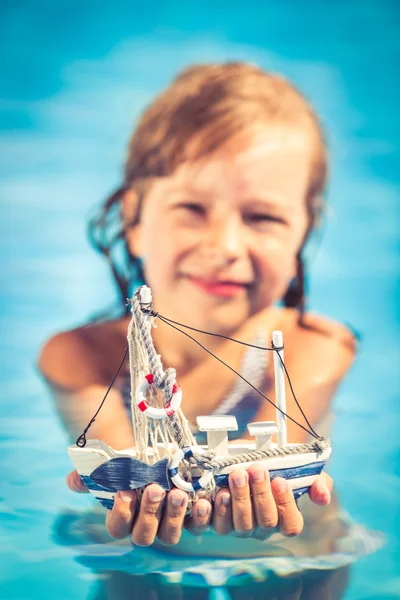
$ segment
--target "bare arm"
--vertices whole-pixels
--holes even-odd
[[[95,356],[88,340],[81,336],[79,330],[56,335],[47,342],[40,355],[38,362],[39,368],[48,385],[52,397],[62,422],[72,442],[77,439],[94,415],[106,393],[108,388],[110,376],[102,372],[95,360]],[[110,391],[102,408],[88,432],[88,437],[103,440],[115,449],[122,449],[134,445],[132,430],[126,409],[119,391],[114,386]]]
[[[72,444],[80,436],[96,412],[107,390],[106,386],[96,385],[91,385],[75,392],[64,391],[50,385],[50,392],[64,426],[70,437]],[[116,450],[125,449],[134,445],[132,430],[128,415],[120,394],[117,390],[111,389],[105,402],[95,421],[91,426],[87,434],[87,438],[102,440]]]

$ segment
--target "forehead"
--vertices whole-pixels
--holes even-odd
[[[271,199],[278,197],[291,203],[294,199],[305,198],[310,178],[313,150],[310,136],[288,127],[271,126],[255,133],[246,143],[233,140],[213,153],[199,160],[183,163],[165,180],[170,192],[194,193],[207,198],[227,194],[231,199],[244,197],[255,198],[266,195]]]

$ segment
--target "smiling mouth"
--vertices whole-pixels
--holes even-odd
[[[249,288],[252,285],[249,283],[230,281],[208,280],[197,277],[187,276],[188,279],[197,287],[209,294],[224,297],[234,297],[241,294]]]

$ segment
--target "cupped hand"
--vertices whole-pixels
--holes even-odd
[[[131,535],[133,543],[139,546],[150,546],[157,538],[166,545],[177,545],[185,526],[193,535],[200,535],[211,525],[216,533],[223,535],[233,532],[240,537],[251,537],[264,540],[277,531],[287,536],[295,536],[302,532],[303,526],[303,519],[287,481],[281,477],[270,481],[267,470],[261,465],[254,464],[247,470],[236,468],[229,476],[229,488],[220,489],[216,495],[214,507],[203,497],[194,504],[191,518],[185,517],[188,500],[188,493],[176,488],[166,493],[157,483],[147,486],[142,496],[139,509],[137,506],[137,495],[135,491],[121,491],[116,494],[113,509],[107,512],[106,527],[111,537],[122,538]],[[309,495],[314,504],[329,505],[333,479],[323,472],[316,480],[309,490]],[[73,491],[82,493],[90,491],[82,482],[77,472],[73,471],[67,478],[67,484]]]
[[[118,491],[115,496],[113,508],[106,513],[106,527],[109,534],[115,538],[124,538],[130,535],[134,544],[140,546],[150,546],[157,538],[166,545],[175,545],[180,539],[183,527],[188,500],[188,494],[180,489],[175,488],[166,494],[165,490],[156,484],[150,484],[144,491],[138,509],[136,491]],[[90,491],[82,482],[76,470],[67,476],[67,484],[71,490],[80,493],[86,493]]]
[[[301,533],[304,523],[302,515],[299,510],[292,491],[287,480],[278,477],[270,481],[268,472],[261,464],[254,464],[246,470],[237,468],[229,474],[229,488],[219,490],[216,496],[212,523],[213,529],[221,535],[234,532],[241,537],[252,537],[263,540],[278,531],[287,537],[295,536]],[[330,503],[332,486],[332,480],[329,475],[322,473],[315,481],[309,491],[310,498],[315,504],[326,505]]]

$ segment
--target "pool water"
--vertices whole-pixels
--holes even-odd
[[[124,152],[131,126],[138,113],[181,67],[193,62],[238,59],[252,61],[290,77],[312,101],[325,125],[332,158],[332,175],[329,191],[330,213],[319,248],[311,248],[310,305],[315,310],[351,324],[362,334],[359,358],[334,400],[336,417],[332,438],[334,452],[330,467],[343,506],[356,522],[385,535],[386,543],[381,550],[359,559],[352,567],[344,596],[347,600],[400,598],[398,498],[400,494],[399,395],[399,324],[400,135],[398,67],[400,56],[399,13],[397,1],[266,1],[189,3],[178,0],[171,6],[157,0],[139,8],[129,1],[49,2],[24,0],[1,7],[3,52],[1,63],[0,135],[1,369],[2,394],[0,435],[1,513],[0,597],[4,600],[160,597],[201,597],[201,585],[181,588],[141,577],[129,593],[122,569],[112,590],[102,573],[111,570],[123,552],[119,546],[76,544],[76,538],[60,535],[60,529],[91,510],[91,499],[72,494],[63,483],[71,467],[66,451],[67,439],[34,364],[40,347],[51,333],[74,326],[114,301],[114,292],[106,267],[92,251],[84,235],[89,210],[119,183]],[[216,569],[207,593],[212,599],[264,597],[274,581],[250,584],[244,575],[231,589],[225,588]],[[279,583],[275,597],[300,597],[294,579]]]

